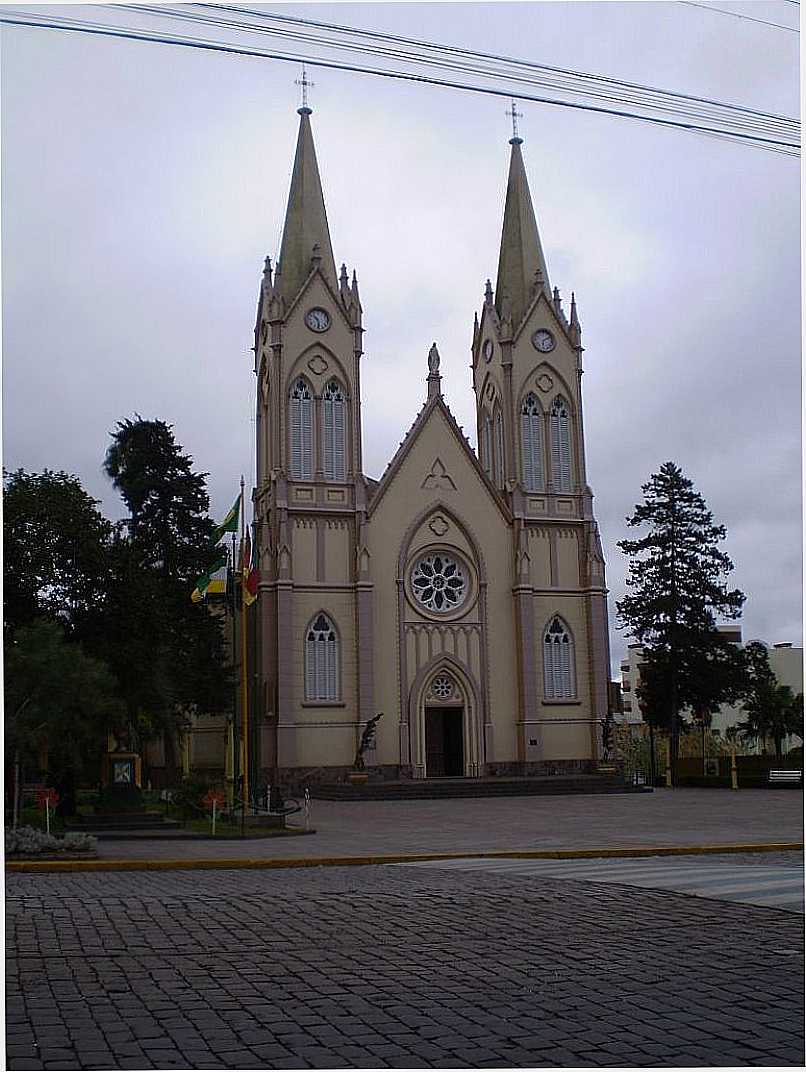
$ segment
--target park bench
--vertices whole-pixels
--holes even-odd
[[[775,786],[802,785],[803,775],[802,770],[782,769],[770,769],[768,773],[768,786]]]

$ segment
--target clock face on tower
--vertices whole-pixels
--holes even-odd
[[[305,315],[305,324],[312,330],[318,332],[324,332],[329,328],[331,321],[329,313],[324,309],[316,307],[309,310]]]
[[[545,329],[538,329],[532,336],[532,343],[536,350],[543,353],[547,353],[554,349],[555,344],[555,340],[551,332]]]

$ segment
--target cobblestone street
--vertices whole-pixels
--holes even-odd
[[[7,881],[8,943],[7,998],[8,1064],[10,1069],[227,1068],[796,1065],[803,1064],[803,923],[793,912],[693,898],[681,894],[572,880],[381,866],[295,870],[8,876]]]

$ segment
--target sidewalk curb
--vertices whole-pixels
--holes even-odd
[[[354,856],[313,857],[293,859],[267,858],[148,860],[92,860],[6,861],[6,873],[41,873],[194,870],[276,869],[344,866],[360,866],[459,859],[596,859],[689,855],[756,853],[804,850],[804,843],[784,843],[635,847],[590,849],[544,850],[505,850],[429,853],[407,853]]]

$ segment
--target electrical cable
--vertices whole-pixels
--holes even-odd
[[[374,48],[372,54],[381,54],[393,60],[429,66],[437,66],[497,79],[514,80],[522,84],[549,86],[560,91],[623,103],[625,98],[609,93],[594,92],[586,88],[581,90],[558,82],[507,74],[500,71],[431,59],[422,55],[416,56],[391,50]],[[150,15],[156,14],[179,20],[199,21],[227,28],[290,37],[294,40],[325,47],[367,52],[371,50],[350,43],[274,30],[269,27],[228,20],[214,19],[183,10],[178,12],[171,8],[131,4],[126,8]],[[651,107],[664,112],[710,122],[720,120],[745,130],[762,130],[769,133],[770,127],[754,117],[765,113],[747,112],[752,118],[739,120],[721,114],[719,104],[707,100],[708,109],[696,111],[679,105],[680,94],[666,94],[662,91],[649,91],[672,98],[671,104],[661,99],[660,103],[648,102],[629,95],[626,101],[634,106]],[[798,128],[794,121],[769,115],[774,133],[795,136]],[[737,106],[728,105],[729,111],[742,112]],[[223,5],[193,5],[197,7],[219,7]],[[105,5],[117,10],[117,5]]]
[[[760,24],[794,33],[799,34],[799,29],[780,24],[775,23],[749,16],[736,12],[727,10],[696,2],[696,0],[678,0],[680,3],[716,13]]]
[[[191,7],[222,10],[255,16],[262,19],[337,31],[357,36],[409,45],[419,49],[426,49],[478,59],[499,61],[514,66],[595,81],[627,91],[634,90],[644,93],[657,94],[710,105],[776,120],[795,125],[795,120],[785,116],[761,112],[741,106],[647,86],[583,72],[487,53],[470,50],[377,31],[351,27],[294,16],[259,11],[237,5],[214,3],[192,3]]]
[[[86,20],[70,20],[51,15],[49,21],[44,16],[24,12],[13,16],[0,15],[0,24],[24,26],[29,28],[58,30],[119,39],[162,44],[218,52],[225,54],[298,63],[303,61],[315,67],[365,74],[507,98],[512,96],[511,92],[407,72],[393,71],[313,57],[232,45],[209,40],[178,35],[172,36],[90,22]],[[798,144],[752,133],[721,130],[692,123],[637,114],[622,110],[528,94],[518,93],[518,99],[622,118],[709,135],[720,135],[737,143],[781,152],[797,157]]]

